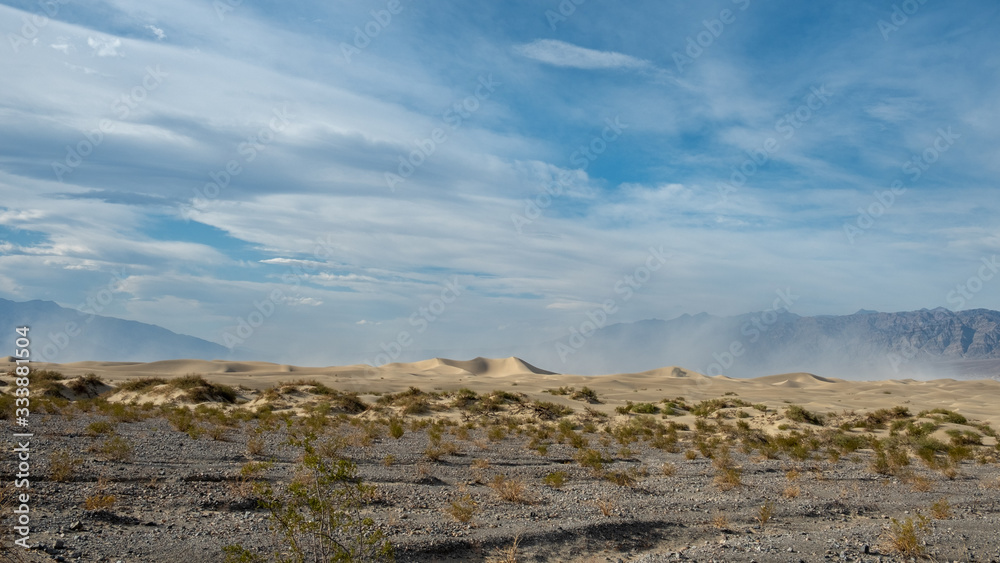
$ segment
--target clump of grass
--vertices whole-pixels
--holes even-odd
[[[953,411],[941,408],[934,408],[936,409],[921,411],[918,415],[918,417],[928,417],[936,419],[942,422],[964,425],[968,423],[967,417]]]
[[[567,473],[563,471],[556,471],[547,474],[543,479],[543,483],[548,486],[558,489],[563,487],[568,479]]]
[[[795,486],[791,486],[784,488],[783,495],[787,498],[791,499],[796,498],[801,494],[801,488],[796,485]]]
[[[596,474],[600,474],[603,470],[604,464],[612,461],[599,451],[591,448],[583,448],[578,451],[576,455],[576,461],[583,467],[591,469]]]
[[[670,462],[665,462],[661,467],[661,473],[665,476],[669,477],[675,475],[677,470],[676,465]]]
[[[171,388],[185,391],[184,397],[193,403],[212,402],[219,402],[231,404],[236,401],[237,394],[234,388],[224,385],[212,383],[206,380],[200,374],[189,374],[185,376],[169,380],[168,383]]]
[[[950,504],[946,498],[942,498],[931,505],[930,510],[931,516],[935,519],[942,520],[951,518],[953,515]]]
[[[742,485],[741,477],[742,475],[742,469],[735,465],[731,457],[730,451],[728,447],[722,446],[718,451],[714,452],[713,459],[713,466],[716,470],[716,475],[713,481],[720,490],[727,491]]]
[[[545,401],[537,401],[532,404],[532,408],[535,414],[542,420],[555,420],[573,413],[573,410],[568,407],[554,403]]]
[[[614,499],[609,499],[604,498],[600,499],[596,499],[595,503],[601,512],[605,517],[610,517],[612,516],[617,505]]]
[[[771,520],[774,514],[775,505],[773,501],[766,501],[758,510],[758,512],[755,518],[758,522],[761,529],[763,529],[767,523]]]
[[[151,377],[147,378],[141,378],[131,379],[118,384],[117,389],[121,391],[140,392],[160,385],[164,385],[168,383],[166,379],[158,377]]]
[[[579,390],[574,392],[570,395],[570,399],[587,402],[593,404],[600,404],[601,402],[596,392],[591,388],[584,386]]]
[[[729,526],[729,522],[725,514],[719,512],[713,519],[712,523],[715,528],[720,529],[727,529]]]
[[[450,502],[445,511],[459,522],[466,523],[470,522],[473,518],[478,508],[477,504],[468,493],[458,499]]]
[[[524,482],[519,479],[511,479],[501,475],[496,475],[489,485],[497,494],[500,498],[508,502],[523,504],[532,504],[532,500],[527,494],[527,490]]]
[[[83,461],[78,458],[73,458],[69,451],[65,449],[60,449],[53,452],[49,461],[49,479],[55,482],[66,482],[71,481],[77,466]]]
[[[824,419],[823,415],[809,411],[802,407],[797,405],[790,405],[785,412],[785,417],[796,422],[805,423],[820,426],[824,426]]]
[[[83,508],[88,511],[108,510],[115,504],[116,498],[114,495],[106,494],[107,482],[104,477],[99,477],[94,493],[84,499]]]
[[[115,429],[115,425],[107,421],[95,421],[87,426],[86,429],[87,434],[91,436],[108,435],[114,433]]]
[[[917,513],[916,517],[908,517],[902,521],[891,519],[886,538],[889,549],[899,554],[907,556],[921,556],[925,553],[924,538],[930,529],[929,520],[926,516]]]
[[[132,446],[123,438],[119,436],[113,436],[101,443],[93,445],[90,449],[99,454],[109,461],[118,461],[122,462],[130,460],[133,454]]]

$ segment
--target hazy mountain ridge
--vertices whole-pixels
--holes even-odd
[[[32,358],[38,361],[67,362],[90,360],[143,362],[181,358],[204,359],[227,359],[232,357],[230,350],[218,344],[191,336],[178,334],[156,325],[91,314],[60,306],[54,302],[37,300],[20,303],[0,298],[0,326],[7,327],[12,335],[16,326],[28,326],[30,330]]]
[[[836,377],[859,378],[934,375],[945,377],[957,374],[1000,377],[1000,312],[984,309],[957,311],[939,309],[886,313],[863,310],[851,315],[805,317],[786,312],[775,314],[753,313],[730,317],[717,317],[705,314],[685,315],[669,320],[649,320],[611,325],[597,330],[584,346],[570,354],[565,362],[551,350],[543,349],[529,356],[541,365],[570,372],[640,371],[662,365],[682,365],[710,375],[722,374],[741,377],[787,372],[807,372]]]

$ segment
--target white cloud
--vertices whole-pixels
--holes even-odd
[[[155,35],[158,40],[162,40],[166,38],[165,32],[161,29],[153,25],[146,25],[145,28],[151,31]]]
[[[649,62],[620,53],[609,51],[602,51],[585,48],[557,40],[550,40],[546,39],[516,46],[515,51],[524,56],[538,61],[556,66],[586,69],[621,68],[635,68],[649,66]]]
[[[69,54],[70,48],[71,50],[71,45],[67,43],[59,43],[57,44],[51,44],[50,47],[64,54]]]
[[[100,38],[88,37],[87,41],[89,46],[94,50],[94,54],[99,57],[116,57],[123,56],[118,51],[122,44],[121,40],[118,38]]]

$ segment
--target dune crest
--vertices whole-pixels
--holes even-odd
[[[418,362],[386,364],[380,368],[395,371],[406,371],[417,374],[440,375],[487,376],[498,377],[529,374],[542,375],[555,375],[555,372],[547,371],[532,365],[519,358],[511,357],[500,359],[478,357],[471,360],[455,360],[444,358],[435,358]]]

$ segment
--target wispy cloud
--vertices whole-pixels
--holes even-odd
[[[617,52],[596,50],[583,47],[557,40],[543,39],[515,46],[515,51],[521,55],[553,66],[589,69],[634,68],[650,66],[650,62]]]

